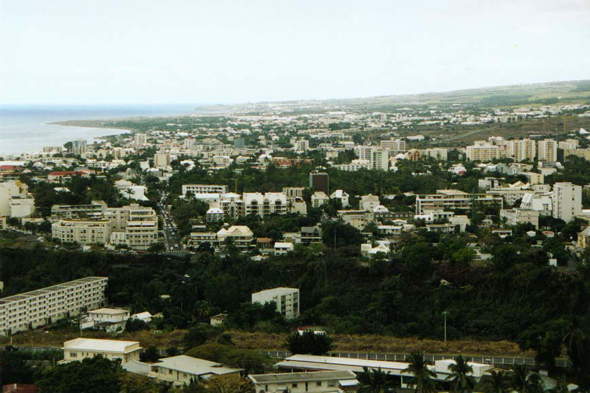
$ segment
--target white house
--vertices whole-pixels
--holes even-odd
[[[64,359],[59,363],[65,363],[82,360],[86,358],[91,358],[100,355],[110,360],[120,359],[124,363],[135,360],[138,361],[141,350],[140,343],[136,341],[128,341],[82,338],[77,338],[65,342],[63,347],[64,355]]]
[[[287,319],[296,319],[300,314],[300,308],[299,289],[295,288],[279,287],[278,288],[268,289],[252,294],[252,303],[258,303],[263,304],[273,302],[275,303],[277,312],[281,313]]]
[[[348,207],[349,205],[349,196],[345,191],[341,190],[335,190],[330,196],[331,199],[339,199],[341,202],[342,207]]]

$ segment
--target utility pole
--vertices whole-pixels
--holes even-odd
[[[444,311],[442,314],[444,317],[444,343],[446,347],[447,337],[447,319],[448,311]]]

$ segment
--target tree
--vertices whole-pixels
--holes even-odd
[[[502,371],[491,371],[490,375],[486,375],[480,380],[479,387],[484,393],[510,393],[509,382],[509,377],[506,372]]]
[[[542,392],[542,381],[539,374],[534,373],[530,373],[528,369],[523,365],[513,365],[511,372],[509,386],[518,393],[533,393]]]
[[[436,377],[436,373],[427,367],[432,363],[425,360],[423,353],[411,353],[409,359],[409,366],[401,372],[404,373],[408,373],[414,375],[411,384],[415,386],[415,393],[432,393],[436,392],[436,385],[434,379]]]
[[[123,370],[119,361],[111,361],[100,356],[92,358],[87,358],[82,360],[60,365],[47,369],[37,381],[37,385],[42,393],[50,392],[53,393],[77,393],[81,392],[90,393],[120,393],[121,389],[121,383],[120,378],[123,374]]]
[[[121,393],[159,393],[161,390],[161,386],[150,378],[145,376],[132,373],[123,373],[120,380],[121,382]]]
[[[454,359],[456,363],[449,365],[449,370],[451,371],[451,375],[446,379],[451,381],[453,388],[454,392],[459,392],[470,391],[474,389],[476,382],[472,375],[468,375],[473,373],[473,369],[468,363],[470,358],[464,358],[461,354]]]
[[[363,373],[358,374],[358,378],[360,386],[358,390],[359,393],[385,393],[394,389],[395,388],[395,384],[392,378],[390,378],[390,372],[383,372],[381,368],[375,369],[368,369],[367,367],[363,367]]]
[[[0,386],[15,383],[33,383],[34,370],[27,364],[23,355],[17,351],[5,350],[7,351],[0,351]]]
[[[141,361],[151,363],[156,362],[160,359],[160,355],[158,349],[154,346],[149,346],[144,352],[140,354]]]
[[[222,377],[214,376],[208,380],[206,384],[207,390],[212,393],[253,393],[253,386],[250,380],[242,377],[238,378],[224,378]]]
[[[332,340],[326,333],[316,333],[312,331],[306,331],[302,333],[295,332],[290,335],[287,340],[286,345],[289,351],[294,354],[302,354],[323,355],[330,351],[332,347]]]

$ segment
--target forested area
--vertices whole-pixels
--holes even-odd
[[[534,348],[549,365],[560,352],[563,338],[574,325],[590,332],[589,288],[590,268],[568,273],[548,266],[548,256],[543,250],[532,246],[537,242],[521,232],[504,240],[488,234],[481,240],[493,255],[490,266],[472,266],[467,238],[439,238],[437,234],[408,235],[390,257],[362,263],[356,256],[359,246],[348,244],[333,248],[298,247],[294,253],[257,262],[229,248],[229,253],[221,257],[205,252],[183,260],[160,255],[123,255],[42,250],[0,249],[0,278],[5,284],[5,296],[85,276],[98,275],[109,277],[108,297],[111,305],[131,306],[133,311],[164,312],[163,329],[187,328],[219,312],[228,312],[230,317],[226,327],[262,331],[286,331],[289,326],[287,322],[250,304],[250,293],[277,286],[300,287],[302,316],[296,323],[322,325],[330,332],[363,334],[370,333],[437,338],[442,337],[443,311],[448,311],[448,337],[516,341],[524,348]],[[170,295],[170,299],[161,299],[162,294]]]

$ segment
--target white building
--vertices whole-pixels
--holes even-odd
[[[124,331],[125,324],[130,317],[130,310],[107,308],[100,308],[94,310],[88,311],[80,326],[83,329],[95,328],[109,332]]]
[[[216,236],[219,243],[224,243],[228,241],[230,242],[238,248],[242,249],[246,249],[250,247],[254,238],[253,232],[246,226],[232,226],[227,229],[224,228],[217,232]]]
[[[360,204],[359,203],[360,210],[372,211],[380,205],[379,197],[371,194],[369,194],[361,197]]]
[[[299,393],[330,393],[351,390],[355,390],[359,383],[354,372],[348,370],[346,371],[322,371],[300,372],[248,375],[248,377],[254,385],[254,392],[259,393],[282,393],[286,392]]]
[[[157,169],[165,169],[170,166],[171,161],[170,154],[161,152],[160,153],[156,153],[154,156],[154,167]]]
[[[185,195],[189,192],[196,194],[226,194],[228,191],[228,185],[215,185],[193,184],[187,184],[182,186],[182,195]]]
[[[313,208],[319,208],[321,207],[329,201],[329,197],[322,191],[316,191],[312,194],[311,199],[311,204]]]
[[[230,368],[217,363],[206,360],[184,355],[179,355],[160,359],[159,361],[151,365],[150,377],[167,382],[172,382],[175,386],[188,385],[193,380],[197,381],[202,380],[206,380],[214,376],[225,378],[238,378],[243,374],[243,369]]]
[[[19,218],[30,216],[34,211],[34,199],[32,194],[28,193],[28,186],[18,180],[9,181],[0,183],[0,216],[3,216]]]
[[[406,145],[406,141],[401,139],[391,139],[389,140],[382,140],[380,143],[381,148],[387,150],[392,151],[394,156],[395,155],[401,153],[403,153],[407,151]]]
[[[534,228],[538,228],[539,224],[539,211],[533,210],[520,209],[504,209],[500,211],[500,217],[506,219],[506,224],[514,226],[523,223],[530,223],[536,227]]]
[[[123,364],[132,361],[138,361],[141,350],[140,343],[136,341],[108,340],[103,339],[78,338],[65,342],[63,347],[64,355],[64,359],[59,363],[68,363],[74,361],[80,361],[87,358],[92,358],[99,355],[107,359],[112,360],[120,359]]]
[[[274,254],[277,255],[282,255],[294,251],[294,244],[289,242],[276,242],[274,245]]]
[[[437,190],[437,194],[424,194],[416,196],[416,214],[422,215],[426,211],[446,210],[444,211],[455,210],[470,210],[474,204],[498,205],[501,209],[503,205],[503,197],[486,194],[472,194],[457,190]]]
[[[147,145],[147,134],[143,133],[138,133],[134,134],[134,142],[136,146],[143,146]]]
[[[275,302],[277,312],[281,313],[286,319],[294,319],[300,316],[300,306],[299,289],[283,287],[276,288],[265,290],[252,294],[252,303],[258,303],[263,304],[271,302]]]
[[[572,221],[576,216],[581,214],[582,210],[582,187],[568,182],[559,182],[554,184],[552,196],[553,206],[553,217],[564,220],[566,222]]]
[[[108,281],[107,277],[87,277],[84,278],[47,287],[32,291],[14,295],[0,299],[0,335],[11,334],[55,322],[70,315],[78,315],[82,310],[97,308],[104,304],[106,300],[105,291]]]
[[[349,196],[345,191],[341,190],[335,190],[330,196],[331,199],[336,199],[340,200],[342,208],[343,207],[348,207],[349,205]]]
[[[107,219],[62,219],[52,224],[52,238],[57,239],[62,243],[76,243],[80,245],[105,245],[110,242],[112,230],[111,221]]]
[[[282,193],[274,192],[269,192],[264,194],[260,193],[244,193],[243,198],[246,215],[253,214],[257,215],[261,217],[266,217],[272,214],[286,214],[288,206],[286,195]]]
[[[556,141],[551,139],[544,139],[546,140],[538,141],[537,146],[538,151],[537,156],[538,161],[555,162],[557,161],[557,151],[558,145]]]
[[[535,141],[527,138],[524,139],[511,141],[506,142],[507,150],[507,157],[512,158],[515,162],[530,161],[534,161],[537,156],[537,146]]]
[[[494,160],[502,158],[504,155],[504,151],[503,147],[494,145],[488,142],[484,141],[477,141],[474,146],[466,146],[466,158],[471,161],[490,162]]]

